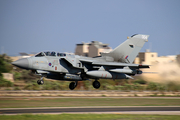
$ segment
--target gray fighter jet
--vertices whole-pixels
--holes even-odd
[[[142,74],[141,68],[149,68],[149,65],[145,65],[133,64],[133,62],[135,58],[143,46],[146,41],[147,43],[149,35],[135,34],[127,39],[126,41],[121,44],[112,51],[108,53],[101,53],[101,56],[96,57],[92,58],[69,54],[68,53],[52,52],[41,52],[32,57],[20,59],[11,63],[14,65],[21,68],[31,70],[35,73],[41,75],[41,79],[36,82],[40,85],[44,84],[43,77],[46,77],[52,79],[59,80],[74,81],[69,84],[69,87],[72,91],[77,85],[79,80],[80,81],[92,79],[96,79],[93,83],[93,87],[97,89],[100,87],[100,83],[97,81],[102,78],[105,79],[134,79],[130,76],[133,76],[137,74]]]

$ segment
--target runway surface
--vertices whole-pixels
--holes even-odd
[[[38,113],[44,114],[48,113],[49,114],[53,114],[70,113],[125,113],[125,114],[129,112],[132,113],[134,112],[139,113],[145,114],[150,112],[156,114],[164,112],[162,113],[166,114],[171,113],[177,113],[175,114],[180,115],[180,107],[178,106],[169,106],[171,107],[163,106],[128,106],[116,107],[112,106],[106,107],[98,106],[100,107],[61,107],[43,108],[1,108],[0,110],[0,114],[23,114],[27,113],[36,114],[40,114]]]
[[[157,98],[164,99],[180,99],[180,97],[63,97],[65,96],[61,97],[57,96],[59,97],[53,96],[49,96],[51,97],[45,96],[30,96],[32,97],[24,96],[0,96],[0,98],[137,98],[141,99],[144,98],[157,99]]]

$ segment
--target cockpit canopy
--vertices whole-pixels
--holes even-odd
[[[48,51],[46,52],[41,52],[35,55],[35,57],[49,56],[54,56],[57,57],[55,56],[60,57],[66,56],[66,53],[62,53],[51,51],[53,52]]]

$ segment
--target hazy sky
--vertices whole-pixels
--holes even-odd
[[[150,35],[149,42],[145,44],[141,51],[151,48],[151,51],[160,53],[158,55],[173,55],[180,54],[180,0],[0,0],[0,53],[4,52],[11,56],[17,55],[21,52],[31,53],[32,52],[38,52],[46,50],[50,50],[66,52],[74,52],[77,43],[95,41],[99,41],[104,43],[108,43],[110,47],[114,48],[127,39],[127,37],[137,33]]]

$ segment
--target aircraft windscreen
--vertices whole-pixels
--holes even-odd
[[[43,52],[41,52],[36,55],[34,56],[36,57],[40,57],[45,56]]]
[[[66,53],[61,53],[57,52],[57,53],[53,51],[53,52],[48,51],[46,52],[41,52],[36,55],[35,56],[35,57],[48,56],[54,56],[57,57],[55,56],[62,57],[66,56]]]

